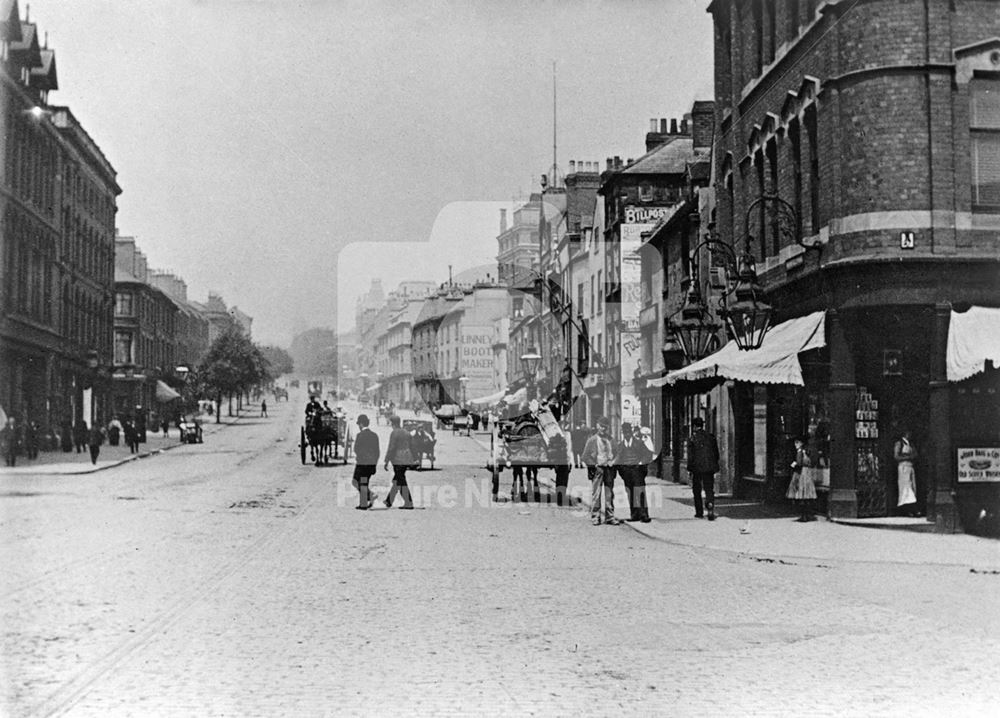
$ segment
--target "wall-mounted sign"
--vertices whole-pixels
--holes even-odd
[[[1000,482],[1000,446],[991,448],[958,448],[957,452],[958,482]]]
[[[629,205],[624,208],[624,222],[628,224],[635,223],[654,223],[662,217],[671,213],[675,207],[655,206],[633,206]],[[643,230],[648,232],[651,227]]]
[[[900,249],[915,249],[915,232],[910,231],[900,233]]]

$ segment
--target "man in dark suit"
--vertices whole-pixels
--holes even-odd
[[[715,520],[714,503],[714,477],[719,468],[719,451],[715,436],[704,429],[704,420],[696,416],[692,421],[692,432],[688,442],[688,469],[692,477],[692,488],[694,499],[696,518],[703,518],[702,490],[704,490],[708,521]]]
[[[356,508],[360,510],[366,510],[371,507],[376,497],[369,487],[369,481],[376,471],[380,452],[379,437],[369,428],[370,422],[366,414],[361,414],[357,417],[358,433],[355,439],[354,450],[356,461],[352,483],[359,492],[359,503]]]

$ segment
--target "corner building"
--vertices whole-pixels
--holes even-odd
[[[996,318],[1000,295],[1000,2],[875,0],[840,2],[717,0],[709,5],[715,28],[716,143],[713,150],[719,238],[740,248],[749,233],[767,300],[776,308],[775,324],[822,311],[825,345],[799,355],[805,385],[732,383],[738,466],[746,490],[762,482],[766,495],[783,495],[791,440],[818,425],[828,431],[829,513],[835,517],[888,515],[897,510],[893,443],[904,426],[911,430],[921,453],[916,466],[919,504],[940,530],[981,530],[972,516],[996,515],[997,481],[958,481],[962,447],[1000,447],[996,402],[997,374],[985,355],[972,358],[972,376],[959,377],[949,370],[948,342],[976,344],[961,318],[986,308],[979,330],[984,338],[1000,334]],[[751,204],[765,193],[775,193],[796,211],[789,221],[773,211],[774,202]]]

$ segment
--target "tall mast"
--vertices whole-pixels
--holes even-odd
[[[556,61],[553,61],[552,66],[553,92],[553,157],[552,180],[552,186],[557,187],[557,176],[558,172],[557,167],[557,94],[556,71]]]

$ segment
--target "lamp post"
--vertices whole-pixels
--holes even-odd
[[[467,384],[470,378],[463,374],[457,378],[461,389],[461,407],[463,412],[466,412],[466,423],[467,435],[471,435],[471,421],[468,416],[466,407],[467,397]]]
[[[536,398],[536,391],[535,378],[542,358],[535,348],[531,346],[520,358],[522,369],[525,375],[530,391],[527,392],[529,401]]]
[[[378,388],[376,394],[376,400],[380,404],[384,395],[384,388],[382,385],[384,375],[382,371],[377,371],[376,376],[376,380]]]

